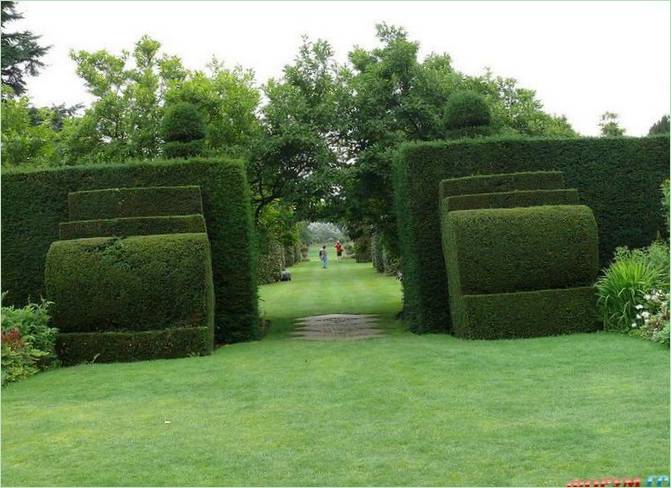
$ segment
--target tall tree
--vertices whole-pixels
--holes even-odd
[[[449,54],[432,54],[422,61],[418,59],[419,43],[410,40],[404,28],[381,24],[376,27],[380,46],[371,50],[356,48],[349,53],[352,72],[349,82],[353,99],[346,136],[348,140],[349,159],[355,163],[345,171],[344,179],[346,188],[341,206],[348,229],[355,232],[357,228],[366,229],[371,226],[383,236],[389,246],[395,243],[396,226],[394,218],[391,167],[395,151],[404,141],[444,139],[452,135],[445,112],[449,97],[459,91],[468,90],[481,94],[491,109],[491,133],[503,133],[533,135],[576,136],[564,118],[545,113],[534,91],[518,87],[515,79],[496,77],[489,71],[478,77],[464,75],[454,69]]]
[[[599,124],[601,135],[605,137],[615,137],[624,135],[625,129],[620,126],[619,117],[617,113],[606,111],[601,116]]]
[[[671,129],[669,115],[663,115],[660,120],[656,122],[650,127],[648,135],[669,134]]]
[[[36,35],[29,31],[7,32],[7,24],[13,21],[24,18],[22,14],[17,11],[15,1],[2,1],[1,6],[1,68],[2,84],[11,88],[11,92],[3,90],[3,98],[12,95],[16,96],[21,95],[26,91],[26,76],[35,76],[44,65],[41,59],[50,48],[39,44],[40,36]]]
[[[326,41],[320,40],[312,42],[305,39],[293,64],[285,66],[282,78],[269,80],[263,88],[267,102],[260,111],[262,134],[256,141],[248,168],[256,209],[257,222],[262,213],[264,207],[281,198],[295,208],[298,219],[306,218],[311,220],[319,216],[327,199],[337,190],[337,170],[343,163],[344,154],[340,149],[340,125],[344,119],[343,114],[348,102],[348,97],[343,79],[348,74],[334,62],[332,48]]]

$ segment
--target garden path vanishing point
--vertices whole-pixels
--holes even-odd
[[[295,321],[297,325],[296,329],[291,333],[293,337],[304,340],[356,340],[383,337],[383,332],[377,327],[378,317],[374,315],[332,314],[320,315],[299,318]]]

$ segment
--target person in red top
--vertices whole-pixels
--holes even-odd
[[[343,247],[339,240],[337,240],[335,246],[337,258],[338,263],[339,262],[342,260],[343,248]]]

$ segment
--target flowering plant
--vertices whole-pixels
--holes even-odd
[[[634,306],[637,311],[634,320],[631,325],[632,329],[638,329],[641,335],[654,341],[668,343],[669,319],[670,319],[669,308],[669,303],[670,297],[669,293],[661,290],[654,289],[647,293],[643,297],[643,302]]]

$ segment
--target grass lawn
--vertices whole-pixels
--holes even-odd
[[[274,325],[264,341],[222,347],[209,357],[124,364],[82,365],[41,374],[2,390],[2,485],[543,485],[562,485],[575,478],[669,474],[669,353],[664,347],[634,338],[601,333],[514,341],[462,341],[446,335],[412,335],[394,317],[402,305],[399,282],[375,273],[369,264],[331,262],[328,270],[322,270],[315,259],[292,268],[294,281],[262,286],[262,309]],[[294,317],[337,312],[380,313],[388,337],[356,342],[303,342],[287,337]]]

